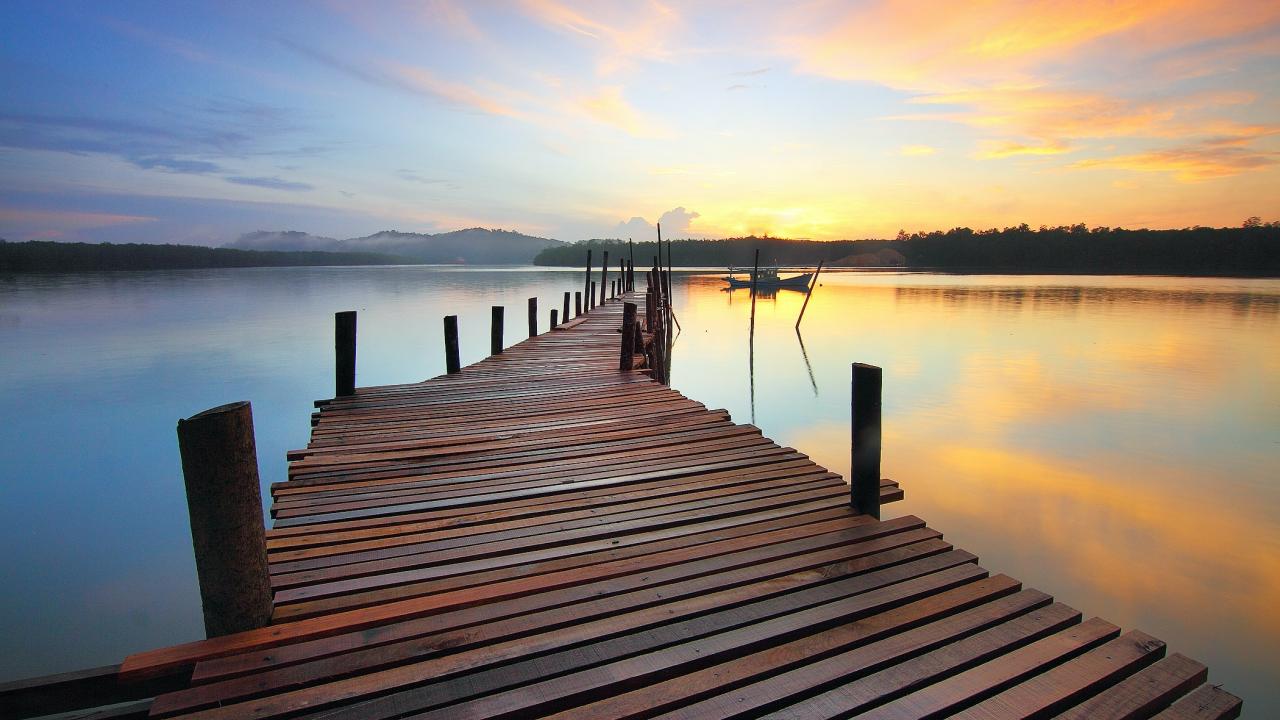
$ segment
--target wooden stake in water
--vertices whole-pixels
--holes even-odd
[[[851,504],[857,512],[880,518],[879,494],[882,432],[881,423],[882,388],[882,371],[880,367],[859,363],[852,363],[851,429]]]
[[[586,294],[590,292],[591,288],[592,251],[589,249],[587,253],[586,269],[583,292]],[[581,315],[582,308],[580,308],[577,314]],[[588,303],[592,306],[593,306],[593,303]]]
[[[819,277],[823,266],[823,261],[820,260],[813,278],[806,294],[804,302],[796,323],[795,328],[798,331],[810,298],[813,291],[817,286]]]
[[[446,371],[449,375],[460,371],[460,362],[457,315],[450,315],[443,318],[446,359]]]
[[[503,350],[504,320],[504,306],[491,306],[491,355],[501,354]]]
[[[532,297],[528,299],[528,331],[531,338],[537,336],[537,297]]]
[[[335,314],[335,396],[340,397],[353,395],[355,388],[356,356],[356,311],[344,311]]]

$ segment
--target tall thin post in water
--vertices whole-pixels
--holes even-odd
[[[446,372],[451,375],[460,371],[460,360],[457,315],[444,316],[443,322],[445,342],[446,360]]]
[[[589,286],[589,298],[590,302],[589,309],[594,309],[596,305],[596,281],[590,281]]]
[[[857,512],[880,518],[879,492],[882,432],[881,421],[882,393],[882,368],[860,363],[852,363],[851,429],[851,504]]]
[[[592,257],[592,252],[589,248],[587,254],[586,271],[585,276],[583,293],[586,294],[591,290],[591,279]],[[580,308],[578,314],[581,314],[582,307]]]
[[[335,397],[353,396],[355,388],[356,356],[356,311],[343,311],[335,314]]]
[[[749,337],[749,368],[750,400],[752,423],[755,424],[754,387],[754,334],[758,270],[759,264],[759,248],[755,248],[754,261],[751,279],[751,307]]]
[[[562,322],[568,322],[570,319],[570,292],[566,290],[563,294],[563,299]]]
[[[607,250],[603,252],[603,256],[600,279],[600,304],[603,305],[606,299],[605,291],[607,287],[608,259],[609,254]]]
[[[818,283],[818,279],[823,266],[823,262],[821,259],[806,294],[804,302],[795,326],[798,333],[798,331],[810,298],[813,291],[816,287]]]
[[[491,306],[491,355],[501,354],[503,350],[504,320],[504,306]]]
[[[528,330],[530,338],[537,336],[537,297],[532,297],[528,299]]]
[[[634,243],[630,237],[628,240],[629,259],[628,266],[628,291],[635,291],[634,276]]]
[[[250,402],[242,401],[210,409],[176,423],[206,635],[210,638],[265,627],[271,619],[273,602],[267,562],[257,458]]]
[[[575,291],[574,296],[574,306],[575,310],[574,315],[576,317],[583,315],[583,299],[581,291]]]

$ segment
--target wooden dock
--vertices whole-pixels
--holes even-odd
[[[414,384],[364,388],[320,407],[308,448],[290,453],[289,480],[272,487],[274,527],[266,533],[275,612],[269,627],[134,655],[103,672],[124,688],[156,688],[154,699],[136,700],[112,717],[273,718],[737,718],[917,717],[1230,718],[1239,715],[1240,700],[1207,682],[1207,669],[1138,630],[1123,631],[983,567],[913,515],[880,521],[850,509],[848,483],[803,455],[651,379],[641,370],[619,371],[620,302],[613,302],[453,374]],[[903,497],[896,482],[881,482],[882,503]]]

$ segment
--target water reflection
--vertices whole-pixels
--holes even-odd
[[[838,472],[848,473],[849,362],[869,362],[885,367],[885,471],[905,485],[907,500],[885,507],[888,514],[916,513],[994,568],[1126,627],[1140,627],[1211,666],[1211,678],[1245,697],[1253,718],[1279,713],[1274,650],[1280,646],[1280,488],[1280,281],[1228,279],[958,276],[824,271],[806,312],[802,336],[794,328],[805,294],[785,291],[757,297],[753,329],[749,292],[725,293],[718,273],[676,274],[672,385],[712,408],[722,408]],[[558,308],[564,290],[581,290],[581,274],[570,270],[419,268],[314,268],[0,278],[0,400],[10,412],[0,431],[5,468],[0,483],[0,569],[8,584],[0,608],[0,679],[115,662],[126,652],[196,638],[201,627],[174,433],[175,419],[230,400],[253,400],[264,484],[284,478],[284,452],[306,443],[311,400],[332,393],[332,312],[360,310],[360,384],[408,382],[444,372],[440,317],[459,314],[464,363],[487,353],[489,305],[504,304],[519,313],[530,295]]]
[[[1140,627],[1211,666],[1211,678],[1245,697],[1250,717],[1266,717],[1277,710],[1276,665],[1268,656],[1280,645],[1280,500],[1280,361],[1280,281],[1162,278],[963,277],[917,274],[824,273],[806,313],[803,337],[792,329],[804,295],[785,293],[757,307],[748,377],[736,376],[733,360],[717,352],[749,331],[746,303],[729,304],[711,276],[689,277],[681,302],[690,338],[674,359],[679,371],[675,386],[712,406],[736,413],[754,408],[754,422],[770,435],[843,474],[848,470],[848,363],[858,359],[885,367],[885,473],[903,482],[908,500],[885,508],[891,514],[918,514],[994,568],[1126,627]]]

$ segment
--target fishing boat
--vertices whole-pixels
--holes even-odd
[[[806,273],[784,278],[778,276],[778,267],[762,267],[758,269],[756,284],[758,289],[790,289],[803,290],[807,289],[813,277],[813,273]],[[752,268],[728,268],[729,274],[724,277],[730,288],[748,288],[752,286],[751,278]],[[746,273],[746,278],[735,277],[735,273]]]

